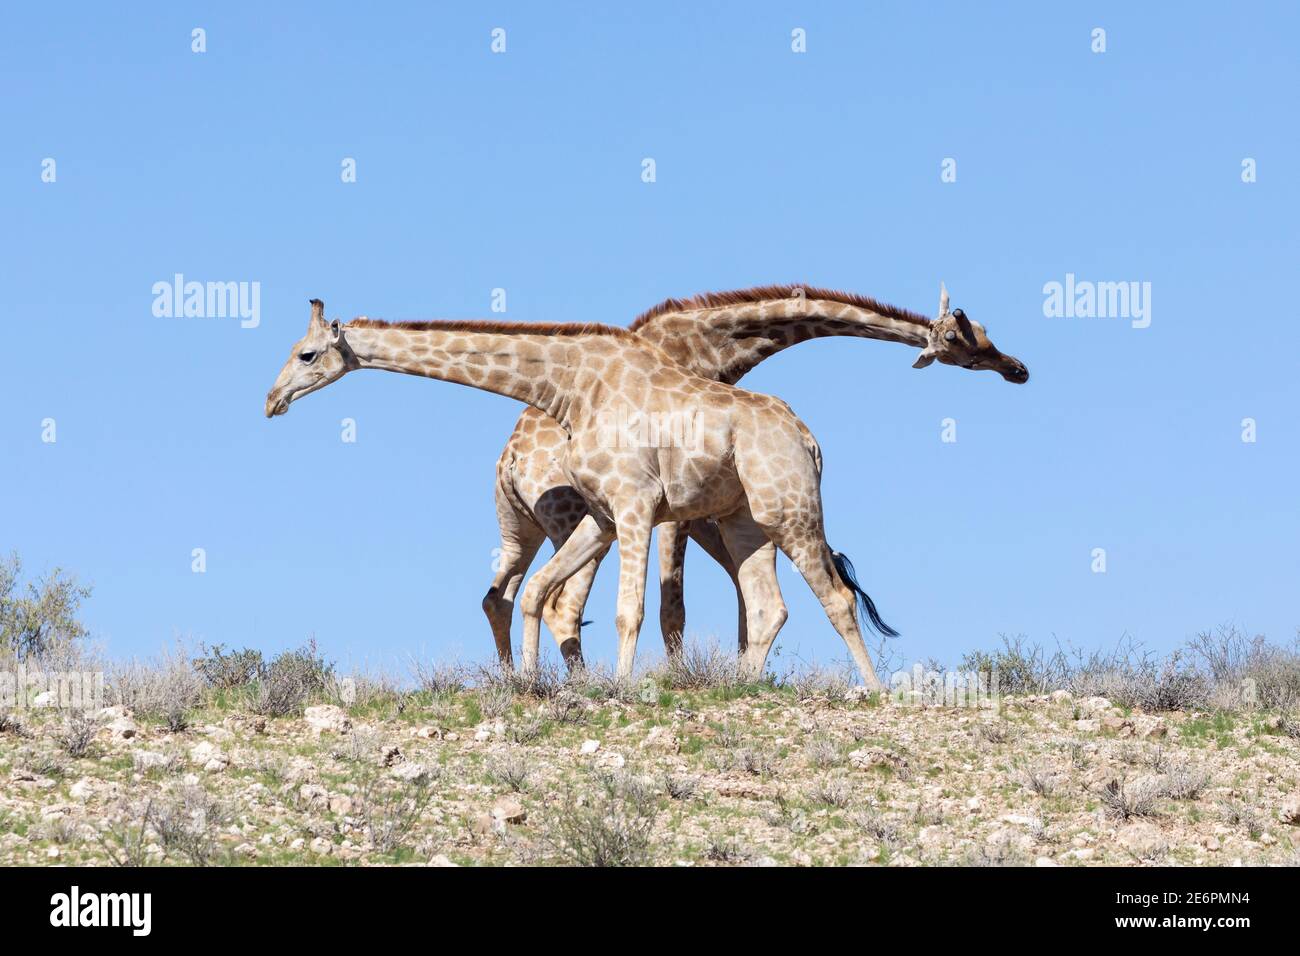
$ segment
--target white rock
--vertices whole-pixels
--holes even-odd
[[[224,771],[230,765],[230,758],[215,745],[209,742],[203,741],[191,748],[189,755],[191,762],[201,765],[206,772],[215,773]]]
[[[31,706],[35,708],[51,708],[58,706],[58,696],[52,691],[47,690],[36,695],[31,702]]]
[[[620,769],[624,767],[626,760],[622,754],[614,751],[602,753],[597,759],[598,766],[607,769]]]
[[[318,734],[328,732],[343,734],[349,732],[352,728],[352,721],[342,709],[334,705],[321,705],[305,708],[305,719],[310,728]]]
[[[444,854],[436,854],[429,862],[429,866],[436,867],[455,867],[459,866]]]
[[[404,761],[393,768],[390,773],[394,778],[408,782],[414,783],[427,780],[429,773],[427,768],[418,762]]]
[[[1300,825],[1300,794],[1292,794],[1283,801],[1278,811],[1278,819],[1283,823],[1293,825]]]
[[[122,716],[107,724],[106,728],[109,732],[112,738],[116,740],[128,740],[138,736],[138,728],[134,721],[129,717]]]
[[[1168,844],[1159,828],[1152,824],[1144,821],[1134,821],[1121,828],[1116,836],[1117,843],[1139,859],[1148,859],[1158,855],[1167,849]]]
[[[326,788],[317,784],[303,784],[299,789],[299,799],[310,808],[328,805],[329,795]]]
[[[165,754],[151,751],[137,750],[132,753],[134,767],[137,771],[144,772],[155,768],[164,769],[172,765],[173,759]]]
[[[492,808],[491,815],[494,819],[505,823],[518,824],[523,823],[526,819],[527,814],[522,804],[517,798],[507,797],[497,802]]]
[[[1109,699],[1098,696],[1079,699],[1077,706],[1080,716],[1084,718],[1098,718],[1118,713],[1116,708]]]
[[[593,739],[587,739],[580,745],[580,753],[584,755],[591,755],[596,753],[600,747],[600,741]]]

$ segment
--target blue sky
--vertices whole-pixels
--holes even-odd
[[[493,645],[479,606],[497,543],[491,476],[520,407],[504,397],[382,372],[351,376],[268,423],[262,400],[318,295],[332,317],[487,317],[493,288],[506,289],[509,320],[624,322],[666,296],[791,281],[845,288],[933,314],[942,278],[958,305],[1033,371],[1028,387],[939,365],[919,372],[905,347],[847,339],[806,343],[755,369],[743,385],[786,398],[823,444],[829,540],[851,555],[908,660],[993,645],[1001,632],[1095,648],[1129,635],[1163,650],[1224,621],[1289,641],[1299,624],[1296,256],[1299,252],[1296,13],[1284,5],[1021,4],[987,12],[969,4],[392,4],[31,5],[7,11],[1,36],[0,303],[7,355],[0,378],[0,548],[18,550],[36,573],[60,564],[94,585],[85,620],[113,655],[152,654],[176,636],[275,651],[314,635],[332,658],[383,667],[410,653],[487,659]],[[191,280],[261,282],[261,322],[154,317],[152,286],[178,273]],[[1044,317],[1043,286],[1070,273],[1087,280],[1151,282],[1151,320]],[[783,658],[842,659],[845,651],[809,591],[781,559],[790,619],[779,642]],[[687,561],[688,630],[733,641],[734,603],[727,579],[696,549]],[[612,661],[615,565],[607,562],[589,606],[588,656]],[[641,653],[660,648],[653,571]],[[191,573],[193,548],[207,550],[207,573]],[[207,53],[191,52],[192,28],[206,29]],[[343,158],[356,159],[357,183],[340,181]],[[506,29],[506,53],[489,51],[494,27]],[[345,417],[357,420],[356,444],[339,440]],[[945,417],[957,419],[957,442],[940,442]],[[806,30],[807,53],[791,52],[792,29]],[[1093,548],[1106,549],[1107,573],[1092,573]],[[941,182],[943,159],[957,160],[957,182]],[[656,160],[657,182],[641,182],[643,158]],[[1257,420],[1257,442],[1240,440],[1245,417]],[[1106,29],[1106,52],[1091,52],[1093,28]],[[1257,183],[1241,182],[1246,157],[1257,161]],[[41,182],[43,159],[56,160],[57,181]],[[44,419],[56,420],[57,442],[42,442]]]

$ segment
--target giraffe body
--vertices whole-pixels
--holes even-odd
[[[733,384],[756,365],[785,348],[813,338],[847,336],[891,341],[925,350],[930,343],[930,319],[854,294],[797,286],[770,286],[663,302],[636,320],[631,329],[663,349],[675,362],[699,376]],[[497,463],[495,494],[502,533],[502,561],[483,602],[501,661],[511,663],[511,617],[517,590],[542,541],[549,539],[558,550],[587,512],[585,499],[567,483],[562,463],[568,437],[562,425],[531,406],[524,409]],[[659,526],[660,624],[667,653],[679,651],[685,626],[683,571],[687,539],[694,539],[731,576],[738,600],[738,647],[743,654],[747,644],[746,613],[738,566],[727,551],[720,528],[711,519]],[[543,610],[544,620],[569,662],[581,661],[580,628],[584,606],[604,551],[558,589]],[[1022,381],[1023,364],[988,346],[979,367],[996,370],[1012,381]]]

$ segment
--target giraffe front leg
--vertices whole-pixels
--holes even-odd
[[[741,650],[740,665],[742,678],[755,682],[762,678],[766,660],[773,642],[787,619],[788,613],[780,591],[775,568],[776,547],[747,512],[739,512],[719,522],[720,534],[732,559],[739,564],[735,577],[741,596],[741,608],[747,619],[748,642]]]
[[[633,672],[636,645],[644,614],[644,596],[654,509],[651,502],[637,502],[617,510],[617,538],[619,547],[620,569],[617,611],[615,623],[619,639],[619,649],[616,676],[618,680],[629,680]]]
[[[493,581],[481,603],[493,633],[500,663],[505,669],[513,666],[510,631],[515,598],[522,580],[544,537],[542,530],[525,517],[512,509],[503,509],[499,500],[498,511],[502,542]]]
[[[566,662],[571,670],[584,664],[581,647],[581,628],[583,612],[599,566],[608,551],[606,547],[557,589],[543,607],[543,620],[555,639]]]
[[[738,615],[737,633],[738,653],[743,655],[748,645],[748,618],[744,593],[740,582],[737,560],[728,552],[718,525],[714,522],[703,519],[695,519],[688,524],[689,536],[726,571],[731,579],[736,592]]]
[[[602,528],[592,516],[588,515],[581,522],[565,543],[531,579],[525,589],[522,601],[524,620],[523,668],[527,672],[536,668],[539,648],[542,613],[546,602],[555,589],[578,571],[605,548],[613,538],[612,530]]]
[[[667,655],[673,657],[681,654],[685,625],[684,588],[684,561],[687,542],[686,523],[669,522],[659,526],[658,546],[660,586],[660,621],[662,635]]]

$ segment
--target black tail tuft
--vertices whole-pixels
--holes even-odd
[[[856,595],[861,609],[873,627],[881,634],[888,637],[898,637],[898,632],[885,623],[881,618],[871,598],[858,583],[852,563],[844,553],[832,551],[832,559],[839,577]]]

